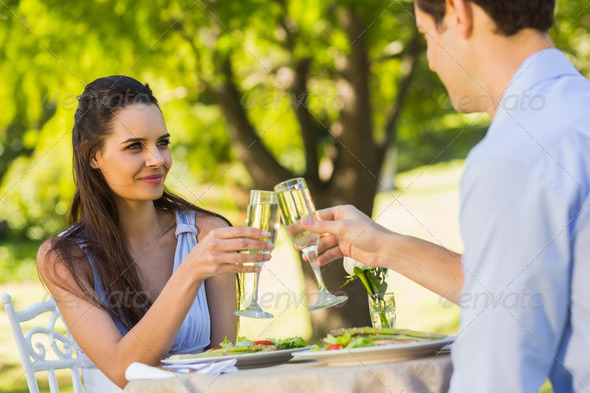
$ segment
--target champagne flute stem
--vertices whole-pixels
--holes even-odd
[[[319,291],[324,292],[327,290],[322,277],[320,268],[319,264],[317,260],[318,259],[317,250],[317,246],[311,246],[303,250],[304,254],[306,255],[315,276]]]
[[[258,285],[260,273],[260,271],[256,272],[253,278],[253,292],[252,297],[251,304],[258,304]]]

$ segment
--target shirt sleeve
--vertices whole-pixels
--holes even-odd
[[[549,184],[520,164],[500,159],[480,158],[467,166],[461,185],[461,228],[465,249],[462,260],[465,279],[459,302],[461,309],[461,326],[452,353],[454,368],[450,393],[537,392],[549,374],[557,375],[555,367],[563,367],[557,359],[561,341],[566,330],[571,276],[571,245],[567,204]]]

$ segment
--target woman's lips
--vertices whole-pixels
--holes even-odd
[[[162,182],[163,176],[161,175],[153,175],[155,176],[151,176],[140,178],[140,180],[150,184],[158,184]]]

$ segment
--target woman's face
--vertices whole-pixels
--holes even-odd
[[[148,105],[139,104],[129,106],[117,111],[113,119],[111,134],[105,138],[103,147],[91,160],[91,166],[101,171],[111,189],[117,197],[128,202],[139,201],[155,200],[162,196],[164,187],[164,181],[172,164],[172,160],[168,144],[170,138],[161,111],[154,105]]]

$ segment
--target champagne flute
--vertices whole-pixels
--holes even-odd
[[[271,191],[251,190],[247,214],[247,220],[246,225],[252,227],[264,230],[272,234],[270,237],[264,240],[274,244],[280,223],[277,200],[275,193]],[[258,302],[258,285],[260,272],[256,272],[254,276],[252,298],[250,304],[243,310],[234,311],[234,315],[257,318],[273,318],[273,315],[262,310]],[[248,252],[256,254],[270,254],[270,251],[249,250]],[[262,263],[254,263],[254,265],[262,266]]]
[[[305,217],[310,217],[317,218],[315,208],[309,190],[303,178],[296,178],[278,184],[274,188],[281,211],[285,226],[294,243],[299,247],[306,256],[313,270],[319,290],[319,294],[317,302],[308,308],[311,311],[333,306],[343,303],[349,298],[346,295],[338,296],[331,294],[327,289],[324,283],[318,261],[318,253],[319,235],[308,231],[304,230],[301,224],[301,219]]]

